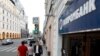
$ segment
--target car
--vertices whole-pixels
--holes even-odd
[[[13,39],[6,39],[2,40],[2,45],[7,45],[15,43],[11,40]]]
[[[34,43],[37,42],[33,39],[35,38],[27,38],[27,42],[28,44],[30,43]]]

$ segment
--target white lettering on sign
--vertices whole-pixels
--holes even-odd
[[[96,10],[95,1],[96,0],[90,0],[88,1],[79,8],[69,16],[64,19],[62,23],[63,26],[69,23],[70,22],[71,22],[87,14],[95,10]]]

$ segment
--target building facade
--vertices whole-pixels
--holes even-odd
[[[96,56],[100,55],[99,53],[100,49],[99,46],[100,48],[100,34],[99,36],[100,32],[100,15],[99,17],[100,13],[100,1],[98,0],[46,0],[46,19],[44,25],[44,36],[46,40],[47,51],[49,52],[50,56]]]
[[[58,26],[58,21],[60,16],[63,11],[63,10],[66,5],[65,5],[67,1],[65,0],[45,0],[45,8],[46,12],[45,10],[46,13],[44,25],[44,35],[43,33],[45,40],[46,38],[46,43],[48,54],[51,56],[62,56],[62,50],[61,52],[62,48],[62,36],[60,35],[58,29],[59,31]]]
[[[15,1],[13,0],[0,0],[0,31],[1,29],[0,34],[0,39],[14,38],[21,38],[21,28],[20,24],[21,26],[20,21],[24,21],[21,19],[24,19],[24,15],[22,16],[21,14],[24,12],[21,12],[22,7],[21,9],[19,9],[20,7],[16,4],[20,3],[16,0]],[[22,22],[25,23],[27,22]],[[24,24],[23,26],[25,26]]]

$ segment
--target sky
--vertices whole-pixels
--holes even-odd
[[[41,32],[43,32],[43,25],[45,18],[45,7],[44,3],[45,5],[45,0],[19,0],[24,8],[26,15],[27,17],[28,15],[28,26],[29,32],[33,32],[31,31],[35,29],[34,28],[33,19],[31,18],[35,17],[39,17],[40,26],[39,27]]]

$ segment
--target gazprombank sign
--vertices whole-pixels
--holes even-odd
[[[61,33],[65,33],[70,32],[83,30],[92,29],[100,28],[100,0],[73,0],[73,3],[68,7],[64,10],[64,14],[63,12],[61,16],[59,19],[59,32]]]

